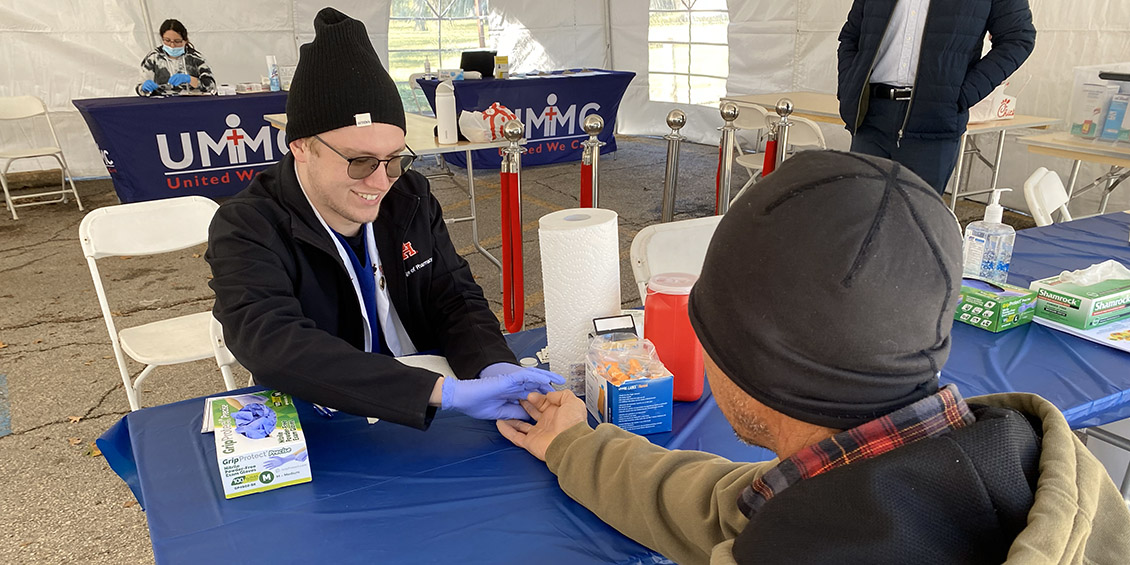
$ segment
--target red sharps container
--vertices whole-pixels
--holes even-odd
[[[673,375],[673,399],[679,401],[694,401],[700,398],[704,385],[704,366],[702,349],[689,321],[688,310],[689,293],[698,277],[687,273],[665,273],[654,275],[649,279],[645,303],[644,336],[653,343],[660,360]]]

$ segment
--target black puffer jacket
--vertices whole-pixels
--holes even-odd
[[[927,14],[913,96],[903,130],[904,137],[932,139],[954,138],[964,133],[968,120],[968,109],[989,94],[1021,65],[1033,50],[1036,32],[1027,0],[932,0]],[[841,116],[850,132],[854,133],[866,114],[868,97],[862,96],[876,61],[879,47],[897,0],[855,0],[839,36],[838,63],[838,96]],[[982,59],[983,40],[986,30],[991,34],[992,50]]]
[[[376,417],[418,428],[426,428],[435,411],[427,405],[438,374],[404,365],[389,356],[364,352],[364,320],[352,282],[330,236],[318,221],[296,178],[293,156],[289,155],[257,176],[249,187],[221,206],[211,224],[206,255],[214,276],[210,284],[216,295],[214,314],[223,326],[228,346],[259,384],[353,414]],[[422,175],[410,170],[398,180],[384,198],[373,232],[391,300],[409,337],[419,351],[437,350],[445,356],[458,378],[475,378],[484,367],[497,362],[517,363],[466,261],[455,252],[444,223],[441,210]]]

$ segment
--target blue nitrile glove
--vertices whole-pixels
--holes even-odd
[[[478,376],[481,378],[494,377],[506,375],[522,370],[524,367],[507,362],[493,363],[481,370]]]
[[[263,468],[269,470],[279,467],[291,461],[306,461],[308,457],[308,453],[305,448],[299,451],[286,456],[273,456],[263,463]]]
[[[191,79],[189,75],[182,73],[178,73],[172,75],[169,79],[168,84],[175,87],[184,84],[189,83]]]
[[[454,378],[445,378],[442,387],[441,410],[454,409],[477,419],[528,419],[529,416],[518,401],[526,398],[530,392],[548,393],[553,390],[551,384],[565,384],[565,378],[550,372],[534,368],[524,368],[512,365],[516,370],[506,374],[493,375],[471,380],[461,380]]]
[[[150,93],[158,89],[159,85],[152,80],[146,80],[141,84],[141,89],[143,92]]]
[[[262,403],[252,403],[245,406],[233,415],[237,424],[236,431],[251,439],[261,439],[267,437],[276,428],[277,414]]]

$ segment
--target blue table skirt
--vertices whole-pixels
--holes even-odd
[[[278,160],[288,151],[285,133],[270,126],[263,118],[264,114],[285,113],[287,94],[282,91],[230,96],[190,96],[163,98],[124,97],[74,100],[102,154],[120,200],[124,203],[191,195],[215,198],[234,195],[248,185],[253,176]]]
[[[616,150],[614,131],[620,102],[635,73],[602,70],[592,75],[563,75],[560,71],[552,75],[526,78],[466,80],[455,82],[456,111],[483,111],[497,101],[516,114],[525,127],[527,142],[522,158],[523,165],[529,166],[580,160],[584,148],[579,144],[588,138],[582,127],[583,118],[592,112],[604,119],[604,128],[597,138],[606,144],[600,149],[602,154]],[[473,165],[477,168],[499,168],[501,160],[499,149],[473,151]],[[419,79],[419,83],[430,105],[435,109],[435,90],[439,81]],[[451,163],[461,167],[466,167],[464,152],[443,155]]]

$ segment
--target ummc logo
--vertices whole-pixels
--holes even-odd
[[[156,142],[162,163],[169,171],[165,172],[168,188],[173,189],[224,184],[235,181],[248,182],[255,175],[256,169],[273,163],[288,152],[285,131],[275,130],[266,123],[252,134],[240,127],[241,119],[238,114],[229,114],[225,120],[227,128],[214,138],[208,131],[182,132],[170,142],[168,134],[156,134]]]
[[[570,137],[579,132],[579,136],[588,137],[579,126],[588,114],[601,110],[597,102],[589,102],[580,107],[578,112],[576,103],[569,105],[564,111],[557,105],[558,99],[556,93],[550,93],[547,97],[545,107],[536,113],[533,108],[514,109],[518,120],[524,123],[527,138],[534,139],[561,137]],[[540,131],[540,136],[534,133]]]

